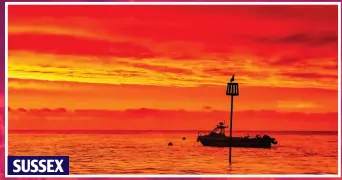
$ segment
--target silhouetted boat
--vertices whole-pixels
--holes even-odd
[[[225,126],[223,122],[220,122],[214,130],[207,134],[200,132],[198,134],[197,142],[200,141],[203,146],[224,147],[230,147],[230,143],[232,147],[259,148],[271,148],[272,143],[273,144],[277,144],[277,141],[273,138],[267,135],[262,136],[258,135],[252,138],[248,136],[242,137],[232,137],[232,140],[230,140],[230,136],[226,136],[225,133],[225,129],[229,126]]]

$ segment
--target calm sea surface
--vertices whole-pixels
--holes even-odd
[[[230,167],[228,164],[228,148],[203,147],[200,143],[196,143],[197,133],[189,131],[179,132],[171,132],[167,131],[159,132],[124,131],[70,132],[61,133],[47,132],[34,132],[24,131],[22,132],[10,132],[9,137],[9,155],[65,155],[70,156],[70,173],[73,174],[337,174],[338,160],[338,137],[337,132],[272,132],[266,133],[278,140],[279,144],[269,149],[255,149],[233,148],[233,163]],[[235,136],[247,134],[243,132],[234,132]],[[167,146],[168,142],[173,142],[174,146]],[[186,140],[181,139],[186,136]]]

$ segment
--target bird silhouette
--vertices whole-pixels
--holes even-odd
[[[233,82],[234,80],[234,76],[236,75],[233,75],[230,82]]]

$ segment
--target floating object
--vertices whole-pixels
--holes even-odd
[[[184,138],[183,136],[182,140],[186,140],[185,136]]]
[[[169,141],[168,146],[173,146],[173,144],[174,143],[170,142]]]
[[[221,147],[234,147],[255,148],[271,148],[272,143],[273,144],[277,144],[277,141],[273,138],[267,135],[262,135],[264,136],[257,135],[254,137],[244,136],[246,137],[234,137],[230,138],[230,136],[226,136],[225,133],[225,129],[229,126],[225,126],[223,122],[220,122],[214,130],[207,134],[199,131],[198,135],[197,142],[202,142],[200,143],[204,146]]]

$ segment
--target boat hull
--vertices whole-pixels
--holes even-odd
[[[271,145],[272,143],[263,139],[252,138],[250,139],[239,137],[232,137],[232,141],[231,142],[229,137],[219,137],[203,136],[199,136],[198,138],[198,142],[199,140],[203,146],[220,147],[230,147],[230,145],[233,147],[255,148],[271,148]]]

